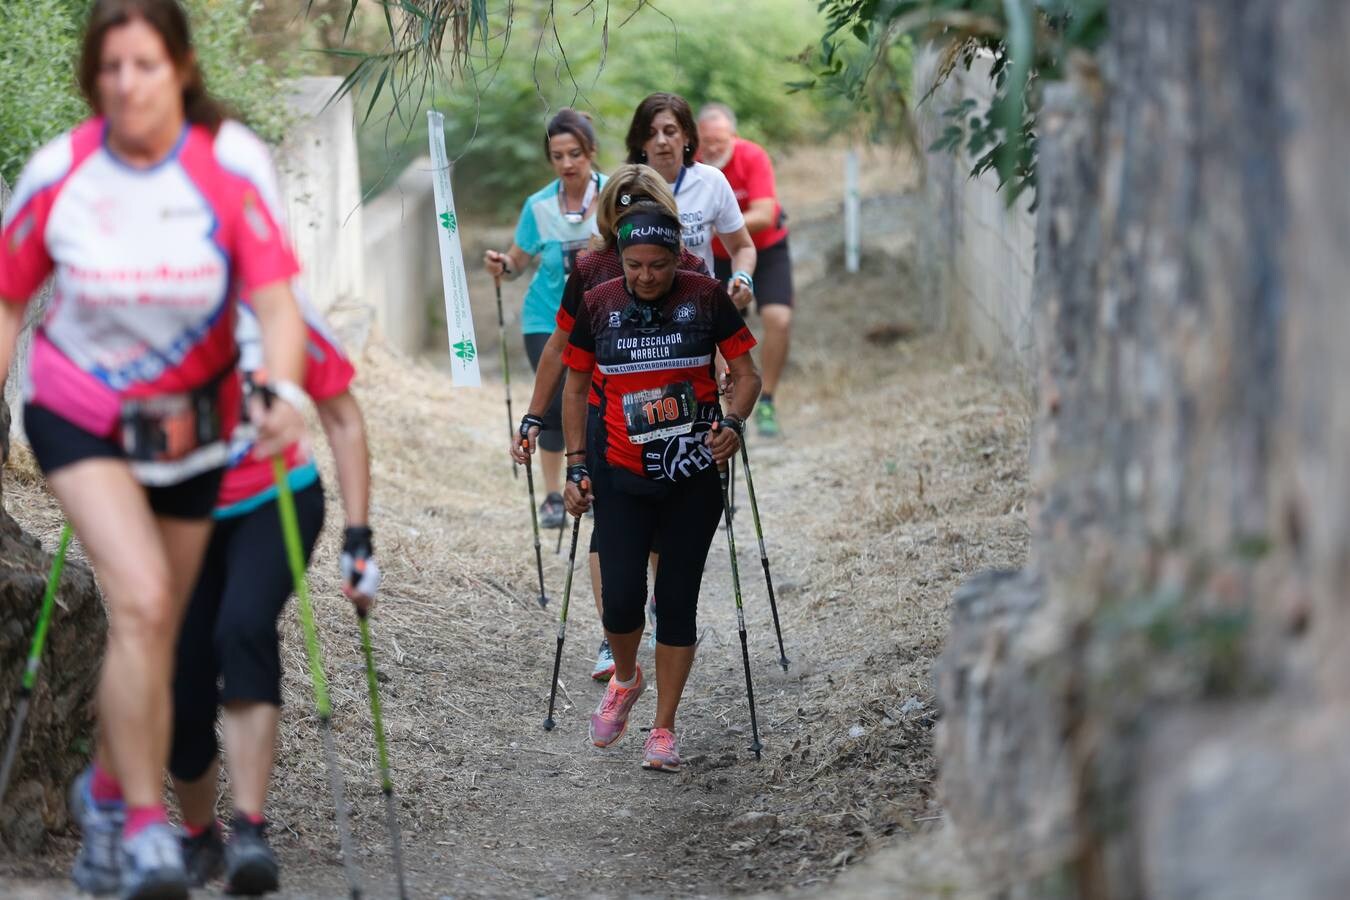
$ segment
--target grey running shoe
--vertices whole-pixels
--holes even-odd
[[[120,887],[120,864],[121,834],[125,818],[124,804],[101,806],[95,803],[90,792],[92,769],[86,768],[71,785],[69,797],[69,811],[82,831],[82,841],[72,869],[72,879],[80,889],[90,894],[103,895],[116,893]]]
[[[548,494],[539,511],[539,524],[542,529],[554,529],[559,528],[563,525],[565,517],[565,510],[562,495],[556,492]]]
[[[132,837],[122,841],[122,900],[187,900],[189,893],[187,873],[184,867],[179,831],[166,821],[146,826]]]
[[[225,850],[219,823],[214,821],[208,830],[195,837],[184,834],[181,839],[183,858],[190,885],[194,887],[202,887],[220,876],[224,870]]]
[[[225,849],[226,870],[225,883],[225,894],[256,896],[277,890],[279,886],[279,869],[277,861],[265,835],[266,823],[255,824],[241,816],[235,816],[231,826],[231,838]]]

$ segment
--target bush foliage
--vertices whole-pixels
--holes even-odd
[[[75,82],[75,65],[90,0],[25,0],[21,2],[0,2],[0,175],[12,184],[25,161],[38,148],[90,114]],[[187,0],[197,51],[209,88],[265,138],[275,143],[283,134],[287,121],[278,78],[290,72],[266,65],[255,52],[249,32],[250,19],[261,4],[254,0]]]
[[[371,115],[361,134],[363,178],[369,191],[379,191],[411,158],[426,153],[425,110],[433,104],[446,115],[448,148],[457,161],[457,178],[475,186],[467,201],[498,213],[517,209],[523,197],[553,176],[542,150],[543,129],[551,113],[568,104],[593,114],[601,145],[600,166],[607,170],[624,159],[623,139],[634,107],[648,93],[664,89],[682,94],[695,106],[717,99],[737,110],[741,134],[782,152],[796,143],[826,139],[850,120],[851,104],[845,97],[818,92],[790,93],[787,83],[801,76],[801,61],[826,27],[812,0],[687,0],[658,7],[614,3],[609,9],[598,2],[575,11],[548,0],[515,0],[509,32],[496,20],[485,42],[478,36],[468,54],[469,69],[453,69],[454,86],[441,77],[427,83],[425,97],[402,95],[395,111],[387,80],[374,107],[369,106],[379,75],[369,76],[357,91],[358,109]],[[376,49],[351,40],[344,52],[357,58]]]

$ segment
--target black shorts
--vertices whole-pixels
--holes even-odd
[[[178,778],[191,781],[200,777],[218,753],[215,723],[219,705],[236,702],[281,705],[281,663],[277,622],[294,588],[275,499],[247,513],[217,521],[179,633],[173,689],[175,702],[169,770]],[[324,516],[323,484],[317,482],[293,494],[303,551],[307,561],[322,528]]]
[[[563,452],[565,448],[562,427],[562,383],[559,387],[542,417],[545,424],[538,438],[539,448],[552,452]],[[537,370],[538,365],[551,334],[537,333],[527,333],[523,335],[526,351],[533,370]]]
[[[657,622],[656,641],[667,646],[693,646],[697,640],[697,604],[706,559],[723,510],[719,476],[715,466],[675,485],[658,485],[603,463],[593,471],[596,546],[600,557],[603,627],[612,634],[625,634],[640,630],[644,625],[647,588],[648,554],[654,550],[661,556],[654,587]]]
[[[118,444],[85,431],[54,412],[32,404],[25,404],[23,411],[23,427],[39,467],[45,476],[69,465],[89,459],[102,458],[126,460],[126,454]],[[158,516],[180,519],[206,519],[215,507],[225,468],[211,469],[174,485],[145,487],[151,510]]]
[[[757,261],[754,275],[756,306],[760,310],[767,305],[778,304],[792,306],[794,294],[789,246],[789,239],[785,237],[780,242],[757,251]],[[715,258],[715,276],[726,285],[732,275],[730,259]]]

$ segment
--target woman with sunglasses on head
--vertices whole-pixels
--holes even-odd
[[[714,268],[712,237],[717,235],[731,259],[732,274],[729,284],[730,297],[738,309],[745,309],[753,298],[756,250],[734,192],[721,170],[694,160],[699,148],[698,130],[691,107],[682,96],[659,91],[648,96],[636,107],[625,141],[629,162],[647,164],[656,170],[670,186],[679,209],[684,247],[702,258],[709,272]]]
[[[679,217],[675,200],[664,180],[651,167],[626,163],[614,171],[598,198],[595,220],[598,233],[592,241],[592,250],[579,258],[566,284],[556,318],[556,326],[541,354],[536,373],[533,396],[513,441],[512,457],[523,465],[545,423],[544,413],[549,403],[562,387],[565,369],[561,358],[585,291],[623,274],[622,260],[615,243],[615,229],[618,217],[635,203],[647,202],[657,204],[673,217]],[[592,674],[592,679],[607,681],[615,670],[612,650],[603,635]],[[589,558],[591,579],[597,613],[601,615],[601,577],[595,534],[592,530]],[[676,267],[706,275],[710,274],[700,257],[683,249]],[[592,390],[589,407],[592,419],[598,407],[599,396]]]
[[[531,365],[536,369],[549,338],[566,281],[591,236],[596,199],[606,179],[592,168],[598,147],[590,117],[566,107],[549,119],[544,142],[545,152],[558,177],[526,199],[517,225],[513,244],[508,251],[487,250],[484,256],[485,270],[496,279],[516,279],[537,256],[540,263],[529,284],[522,311],[522,333]],[[547,426],[540,438],[546,496],[540,508],[540,527],[547,528],[561,527],[564,517],[561,495],[563,461],[562,450],[560,392],[555,391],[541,415]]]
[[[564,425],[569,463],[565,499],[568,512],[580,516],[593,506],[602,577],[603,621],[616,669],[589,725],[593,744],[607,748],[623,737],[634,705],[646,686],[636,656],[643,630],[648,553],[654,546],[662,558],[655,582],[657,702],[654,723],[643,750],[643,767],[676,772],[681,764],[675,732],[676,711],[695,655],[697,602],[706,558],[723,509],[718,467],[739,449],[741,431],[758,395],[760,381],[749,352],[756,342],[718,281],[677,268],[681,246],[680,222],[657,204],[639,201],[622,214],[615,234],[625,273],[586,292],[565,350]],[[727,361],[734,389],[729,415],[722,416],[712,361],[718,351]],[[587,397],[594,388],[599,406],[594,427],[587,429]]]
[[[84,834],[72,875],[81,889],[131,898],[188,896],[178,833],[167,820],[162,792],[169,749],[175,640],[211,531],[211,515],[229,454],[225,441],[238,418],[240,399],[233,325],[241,291],[260,322],[271,385],[284,401],[251,410],[259,429],[258,453],[274,454],[303,436],[303,419],[289,400],[303,375],[304,325],[289,283],[299,267],[284,235],[278,191],[268,149],[242,125],[228,119],[204,88],[184,11],[176,0],[96,0],[91,7],[76,75],[95,116],[47,145],[26,165],[0,230],[0,374],[9,369],[26,302],[51,273],[54,295],[34,338],[25,381],[24,427],[38,463],[89,557],[109,612],[108,640],[97,697],[99,735],[94,764],[72,787],[72,811]]]

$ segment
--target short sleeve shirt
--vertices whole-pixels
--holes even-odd
[[[232,370],[236,347],[233,331],[238,294],[291,278],[299,267],[286,238],[277,185],[269,151],[257,137],[237,122],[226,122],[213,134],[202,126],[188,125],[168,158],[149,168],[130,167],[107,147],[105,122],[93,118],[45,146],[26,165],[0,227],[0,300],[24,305],[48,276],[54,274],[52,298],[36,334],[25,380],[25,400],[59,415],[92,434],[105,438],[114,434],[123,400],[194,390]]]
[[[575,268],[568,278],[556,318],[556,326],[567,334],[573,330],[576,314],[586,291],[604,282],[623,276],[622,260],[617,248],[608,250],[588,252],[580,257]],[[686,250],[682,250],[676,267],[707,276],[711,274],[705,267],[702,259]],[[593,382],[588,398],[589,406],[599,406],[599,395]]]
[[[713,364],[716,349],[728,360],[744,355],[756,342],[718,281],[692,272],[678,271],[667,297],[656,303],[657,321],[646,327],[627,314],[634,301],[622,278],[610,280],[586,292],[562,360],[573,370],[590,373],[600,398],[595,452],[604,463],[655,481],[679,482],[711,467],[714,461],[703,439],[720,413]],[[634,421],[647,414],[647,422],[669,421],[690,423],[684,432],[649,440],[653,433]]]
[[[587,218],[579,223],[571,223],[564,217],[559,201],[561,181],[557,179],[528,198],[523,205],[514,236],[515,244],[532,256],[538,256],[539,263],[527,290],[522,311],[522,332],[528,334],[551,333],[565,282],[577,260],[578,255],[588,247],[593,230],[593,210],[588,210]],[[597,174],[596,191],[604,184],[605,176]]]
[[[697,162],[681,171],[681,175],[671,187],[680,213],[684,246],[702,259],[709,273],[714,269],[712,246],[713,234],[730,234],[744,227],[744,218],[733,191],[723,173],[714,167]]]
[[[321,315],[307,302],[301,299],[301,308],[306,326],[306,350],[303,389],[317,404],[347,392],[355,376],[355,369]],[[240,429],[231,450],[231,463],[222,482],[216,512],[238,507],[255,499],[269,499],[275,492],[274,470],[270,459],[259,458],[254,452],[251,437],[238,434],[245,429]],[[260,373],[262,360],[261,337],[256,318],[246,307],[242,307],[237,334],[240,351],[240,370],[247,373]],[[312,464],[310,455],[300,444],[292,444],[284,453],[289,472]]]
[[[767,152],[756,143],[738,138],[734,142],[732,155],[726,166],[721,169],[733,191],[742,212],[747,210],[751,202],[769,198],[774,201],[776,220],[783,210],[777,199],[775,176],[771,160]],[[770,247],[782,241],[789,234],[786,228],[772,226],[751,234],[756,249],[760,250]],[[730,256],[720,241],[715,239],[713,249],[716,259],[726,259]]]

